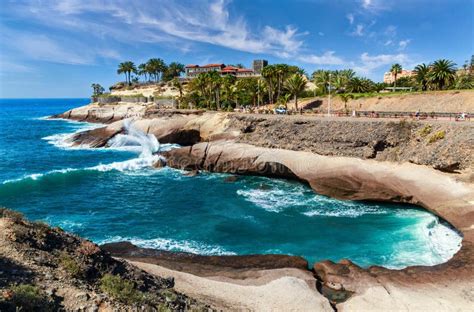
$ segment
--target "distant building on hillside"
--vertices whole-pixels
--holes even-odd
[[[253,63],[253,69],[244,68],[240,68],[232,65],[227,66],[222,63],[213,64],[209,64],[201,66],[192,64],[185,66],[185,73],[187,78],[194,78],[200,74],[212,71],[218,71],[222,76],[227,75],[232,75],[238,78],[247,77],[251,77],[260,76],[263,68],[268,65],[268,61],[264,60],[255,60]]]
[[[393,73],[391,72],[385,72],[383,82],[388,84],[392,84],[395,80],[395,77]],[[397,74],[397,81],[399,78],[406,77],[411,77],[414,75],[414,71],[410,70],[402,70],[401,72]]]
[[[266,60],[254,60],[253,62],[253,66],[252,66],[255,73],[260,74],[262,73],[263,68],[267,66],[268,65],[268,61]]]

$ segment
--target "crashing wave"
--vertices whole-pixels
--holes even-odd
[[[214,246],[194,241],[188,240],[179,240],[162,238],[146,239],[139,238],[133,237],[127,237],[116,236],[101,240],[97,243],[101,244],[124,241],[128,241],[137,246],[144,248],[150,248],[155,249],[172,251],[185,252],[204,255],[235,255],[236,253],[228,251],[219,246]]]

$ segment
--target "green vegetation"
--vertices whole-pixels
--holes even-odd
[[[96,97],[103,94],[105,90],[100,84],[94,83],[90,86],[93,88],[93,92],[92,96]]]
[[[419,131],[420,136],[425,137],[428,135],[432,132],[432,126],[430,125],[425,125],[420,131],[420,133]]]
[[[394,87],[396,87],[397,79],[397,75],[402,72],[402,66],[400,64],[396,63],[397,64],[393,64],[390,71],[393,74],[394,78]]]
[[[428,143],[433,143],[438,141],[444,139],[446,134],[444,130],[440,130],[435,133],[429,138]]]
[[[160,58],[152,58],[145,63],[139,64],[137,68],[134,63],[130,61],[120,63],[116,74],[125,74],[125,83],[130,86],[132,83],[138,83],[141,77],[145,81],[152,81],[156,82],[163,81],[170,81],[184,73],[184,65],[177,62],[173,62],[168,65]]]
[[[297,73],[295,73],[285,81],[285,86],[286,90],[288,90],[289,94],[293,96],[295,104],[295,108],[298,109],[298,95],[305,89],[306,81],[301,74]]]
[[[135,288],[133,283],[129,281],[125,280],[119,276],[110,274],[105,274],[100,281],[100,289],[117,300],[127,304],[139,304],[144,302],[145,298],[144,294]]]
[[[59,256],[60,266],[72,277],[81,277],[83,273],[83,271],[79,263],[73,258],[66,253],[64,253]]]
[[[262,105],[278,103],[280,105],[286,105],[289,99],[293,99],[297,109],[299,99],[303,97],[311,97],[330,94],[339,95],[344,102],[347,110],[347,102],[351,99],[377,96],[381,97],[406,94],[410,93],[459,89],[474,89],[474,58],[461,69],[456,69],[452,61],[444,59],[437,60],[429,64],[419,64],[414,69],[414,75],[410,77],[399,77],[403,67],[398,63],[391,66],[390,71],[394,77],[394,84],[376,83],[367,78],[358,76],[352,69],[334,70],[319,69],[313,72],[310,79],[300,67],[284,64],[273,64],[263,68],[261,77],[237,78],[233,76],[225,76],[213,71],[200,74],[188,83],[184,83],[178,78],[184,71],[184,65],[177,62],[171,62],[168,66],[161,58],[153,58],[144,63],[137,66],[131,61],[120,63],[117,73],[125,75],[127,87],[122,82],[111,88],[133,88],[132,84],[140,81],[169,82],[179,93],[179,106],[185,108],[202,108],[218,110],[232,110],[237,107],[248,106],[258,108]],[[393,86],[395,91],[397,86],[410,88],[410,91],[390,92],[381,93],[381,91]],[[103,88],[99,85],[93,84],[94,95],[102,97],[108,95],[103,94]],[[312,90],[306,89],[308,79],[312,81],[316,87]],[[137,97],[142,95],[133,95]]]
[[[354,95],[350,93],[343,93],[339,95],[339,96],[344,103],[344,110],[348,111],[347,110],[347,104],[349,100],[354,98]]]
[[[136,73],[137,71],[136,67],[134,63],[130,61],[126,61],[119,64],[117,72],[117,74],[125,74],[125,79],[127,84],[130,85],[131,83],[131,73]]]
[[[4,307],[9,310],[24,311],[53,311],[54,309],[52,302],[49,301],[47,295],[37,287],[33,285],[25,284],[21,284],[12,286],[7,290],[3,294],[3,298],[0,298],[0,307]]]

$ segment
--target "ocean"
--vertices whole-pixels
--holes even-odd
[[[66,140],[72,133],[101,125],[61,120],[49,120],[44,117],[89,103],[89,99],[0,99],[0,205],[23,212],[30,220],[41,220],[99,243],[128,240],[138,246],[211,255],[242,254],[290,254],[304,257],[310,264],[325,259],[336,261],[347,258],[362,266],[379,265],[391,268],[401,268],[411,265],[432,265],[445,262],[460,248],[461,238],[453,229],[428,212],[409,205],[340,201],[316,194],[306,185],[298,182],[258,177],[240,177],[234,182],[226,181],[227,174],[204,173],[193,177],[185,176],[181,171],[169,168],[154,169],[150,166],[159,156],[152,154],[155,149],[175,148],[171,145],[160,145],[154,138],[138,133],[131,137],[123,136],[115,138],[112,148],[93,149],[85,147],[71,147]]]

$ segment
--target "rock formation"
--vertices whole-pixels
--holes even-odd
[[[423,122],[341,119],[337,120],[295,116],[263,116],[217,113],[162,114],[146,112],[133,124],[144,132],[154,134],[160,141],[180,144],[184,147],[164,152],[167,166],[186,170],[224,172],[296,179],[308,184],[318,193],[341,199],[405,202],[419,205],[441,217],[459,230],[463,237],[461,250],[447,263],[430,267],[411,267],[397,271],[376,267],[363,269],[347,260],[336,263],[327,261],[314,264],[314,273],[318,281],[318,289],[338,311],[421,310],[468,310],[474,303],[474,199],[473,179],[474,127],[471,123]],[[121,131],[121,120],[100,129],[77,135],[74,139],[77,144],[103,143]],[[456,175],[441,172],[466,172],[465,182],[456,181]],[[73,110],[66,118],[77,118]]]

